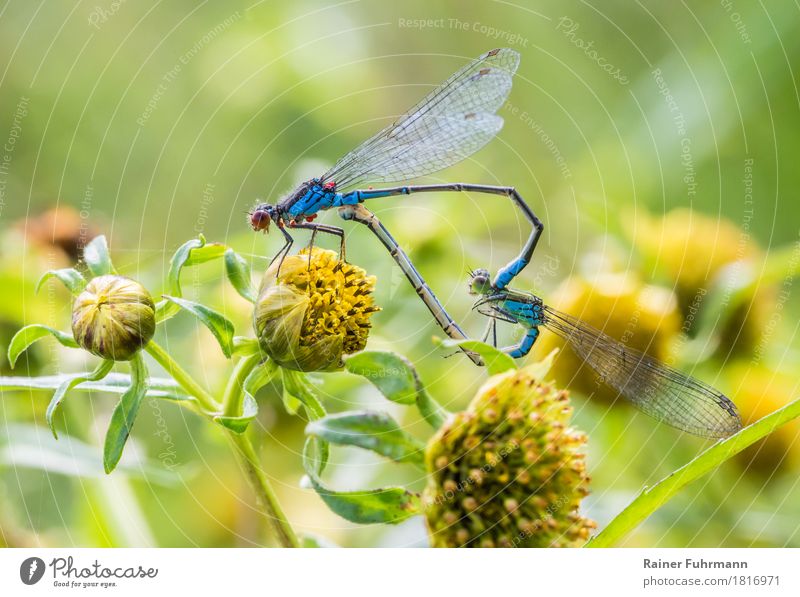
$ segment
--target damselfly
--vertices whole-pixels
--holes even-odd
[[[491,286],[489,270],[481,269],[470,273],[470,293],[480,297],[473,308],[491,318],[483,341],[491,335],[496,346],[496,322],[500,320],[523,326],[526,332],[519,344],[502,349],[514,358],[523,357],[532,349],[543,327],[560,336],[574,353],[597,373],[601,381],[618,392],[643,412],[676,428],[704,437],[726,437],[738,431],[742,425],[735,404],[720,392],[698,380],[668,367],[654,358],[626,346],[578,319],[546,305],[536,295],[507,288],[499,291]]]
[[[499,270],[492,282],[493,288],[502,289],[528,264],[543,229],[541,222],[513,187],[458,183],[402,186],[375,189],[362,187],[370,183],[403,181],[439,171],[468,157],[489,142],[502,129],[503,119],[496,113],[508,97],[520,55],[511,49],[495,49],[481,56],[457,72],[394,122],[344,156],[325,174],[305,182],[276,204],[261,203],[249,213],[250,223],[255,230],[268,231],[270,222],[274,222],[287,241],[276,257],[282,259],[292,247],[293,239],[287,228],[312,230],[312,238],[318,231],[338,236],[344,254],[344,233],[341,228],[312,222],[321,211],[337,207],[342,218],[358,220],[368,225],[385,245],[391,234],[381,225],[369,225],[371,213],[353,208],[369,199],[429,192],[473,192],[508,196],[532,226],[531,233],[518,257]],[[463,333],[407,258],[400,258],[401,252],[392,254],[446,333],[455,338],[464,338]],[[367,219],[356,217],[359,213]]]

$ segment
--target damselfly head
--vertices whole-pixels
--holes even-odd
[[[469,291],[470,295],[487,295],[492,289],[491,285],[490,274],[488,270],[482,268],[470,272]]]
[[[249,222],[254,231],[261,231],[268,232],[270,223],[275,213],[275,208],[273,205],[265,204],[260,204],[248,213]]]

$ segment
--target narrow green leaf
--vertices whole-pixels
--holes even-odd
[[[281,368],[284,406],[290,414],[296,414],[299,409],[299,405],[303,404],[308,420],[317,420],[327,415],[326,411],[313,386],[304,373]],[[304,458],[311,462],[315,463],[317,473],[321,474],[327,466],[330,451],[328,442],[323,439],[315,437],[308,437],[304,445]]]
[[[349,412],[330,415],[309,423],[306,428],[306,434],[321,438],[332,444],[355,446],[373,451],[396,462],[414,464],[424,471],[424,444],[403,430],[392,417],[384,413],[383,412]]]
[[[304,450],[304,465],[308,480],[319,496],[334,513],[349,521],[360,524],[369,524],[380,523],[397,524],[410,517],[422,512],[422,506],[420,496],[401,487],[391,487],[359,491],[335,491],[326,487],[318,476],[315,464]]]
[[[240,295],[251,303],[255,303],[257,296],[257,292],[252,283],[251,270],[247,261],[232,249],[228,248],[225,252],[225,266],[228,278],[235,289]]]
[[[227,249],[226,245],[216,242],[206,244],[201,247],[191,250],[188,259],[183,263],[183,267],[189,267],[209,262],[223,257]]]
[[[723,463],[783,425],[800,417],[800,398],[787,405],[744,428],[735,434],[716,443],[685,465],[672,473],[651,487],[645,487],[639,495],[600,532],[590,540],[586,547],[612,547],[643,521],[691,482],[717,468]]]
[[[498,349],[492,346],[476,340],[434,339],[441,346],[447,348],[461,348],[476,353],[481,356],[488,371],[489,375],[495,375],[512,369],[516,369],[517,365],[512,357]]]
[[[113,368],[114,362],[110,360],[102,360],[94,371],[89,373],[75,375],[70,379],[64,381],[56,390],[46,410],[46,421],[55,439],[59,439],[54,424],[54,415],[56,411],[65,398],[68,392],[76,386],[84,382],[91,381],[97,381],[105,377]]]
[[[200,303],[195,302],[180,298],[164,295],[166,300],[191,313],[201,321],[212,333],[219,343],[224,355],[228,358],[232,356],[234,348],[233,342],[234,334],[234,326],[232,322],[216,311]]]
[[[32,377],[0,377],[0,391],[41,390],[54,390],[74,376],[70,374],[48,376]],[[150,378],[148,382],[147,397],[179,402],[193,402],[195,398],[185,393],[175,381],[169,378]],[[75,387],[72,391],[89,392],[103,392],[115,394],[124,394],[131,385],[131,378],[128,374],[116,373],[110,373],[104,379],[94,382],[85,382]]]
[[[73,268],[63,268],[65,269],[51,270],[45,273],[38,281],[35,288],[35,292],[38,293],[42,285],[51,278],[55,278],[62,282],[67,289],[74,295],[78,295],[85,287],[87,283],[85,279],[80,272]]]
[[[8,360],[12,369],[15,365],[21,353],[36,341],[49,335],[52,336],[64,346],[72,348],[77,348],[79,347],[71,335],[42,324],[32,324],[22,328],[15,334],[10,343],[8,349]]]
[[[258,406],[256,400],[252,395],[245,393],[242,406],[242,414],[237,416],[218,415],[214,417],[214,420],[225,427],[235,432],[240,434],[245,432],[250,423],[254,420],[258,413]]]
[[[404,357],[395,353],[386,351],[363,351],[345,358],[345,369],[350,372],[365,378],[378,388],[387,399],[400,404],[412,404],[416,402],[418,390],[421,386],[416,371],[411,363]]]
[[[137,354],[131,361],[131,386],[122,396],[113,412],[105,440],[103,458],[104,469],[106,473],[113,472],[121,457],[124,447],[131,432],[142,401],[146,394],[147,388],[147,371],[141,354]]]
[[[303,404],[310,419],[314,420],[325,416],[326,412],[312,385],[303,373],[286,369],[281,369],[284,389],[289,395]]]
[[[99,276],[116,273],[112,263],[108,246],[107,241],[104,235],[100,235],[91,240],[84,248],[83,253],[83,259],[93,276]]]
[[[177,249],[170,261],[170,268],[167,279],[168,294],[177,297],[182,297],[182,291],[180,280],[182,268],[203,263],[219,257],[224,254],[225,246],[215,243],[207,247],[205,237],[201,234],[198,238],[189,240]],[[171,301],[163,300],[156,303],[156,317],[158,322],[164,321],[172,317],[180,311],[178,305]]]

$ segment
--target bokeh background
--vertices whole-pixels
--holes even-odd
[[[275,201],[299,181],[320,173],[345,152],[400,113],[468,60],[495,46],[511,46],[523,55],[499,137],[472,158],[425,180],[515,185],[547,225],[533,262],[515,284],[727,392],[751,421],[798,396],[798,311],[795,275],[800,264],[799,149],[800,9],[795,2],[423,2],[136,2],[120,0],[65,3],[7,1],[0,13],[0,348],[22,324],[40,322],[67,329],[70,297],[55,284],[34,295],[34,284],[44,270],[73,265],[82,245],[96,233],[106,233],[118,268],[159,293],[173,249],[199,233],[237,248],[260,272],[283,241],[250,232],[243,215],[259,199]],[[55,444],[44,424],[47,393],[4,392],[0,400],[0,543],[17,546],[254,546],[266,543],[264,524],[221,431],[170,404],[146,402],[127,450],[128,465],[106,478],[102,473],[99,445],[115,400],[112,396],[76,394],[67,400],[59,424],[65,438]],[[800,546],[800,431],[792,424],[694,484],[647,521],[624,544],[640,546]],[[441,194],[375,201],[371,206],[395,234],[456,319],[475,335],[484,328],[466,292],[466,270],[482,266],[495,270],[517,253],[529,230],[524,219],[501,197]],[[618,402],[565,354],[552,374],[574,392],[575,425],[587,432],[592,489],[584,510],[602,526],[640,491],[695,456],[708,443],[656,423]],[[365,229],[346,224],[350,260],[379,277],[371,348],[396,350],[414,361],[431,393],[450,409],[463,408],[486,376],[463,357],[444,358],[430,338],[441,334],[391,259]],[[356,527],[332,515],[311,490],[300,486],[304,420],[284,414],[276,387],[262,390],[254,440],[291,520],[300,529],[345,546],[426,546],[424,524],[418,517],[396,527]],[[199,379],[219,391],[231,369],[208,332],[180,316],[159,332],[159,340]],[[333,455],[329,484],[344,489],[403,483],[419,489],[425,482],[418,474],[356,450],[338,449]],[[385,402],[361,380],[343,373],[316,377],[330,411],[367,407],[389,410],[422,439],[429,433],[413,412]],[[185,282],[187,296],[207,301],[236,322],[238,334],[251,334],[248,306],[224,281],[220,264],[194,269]],[[44,341],[28,351],[16,375],[77,371],[92,365],[82,356]],[[533,360],[556,345],[545,334]],[[335,212],[321,219],[336,226]]]

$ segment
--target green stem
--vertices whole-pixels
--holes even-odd
[[[259,363],[262,357],[261,353],[257,353],[240,359],[235,368],[233,374],[229,380],[224,393],[222,403],[223,413],[225,416],[234,417],[241,415],[244,395],[244,382],[248,376]]]
[[[261,466],[252,444],[244,434],[237,434],[230,431],[229,437],[236,447],[238,455],[257,497],[266,513],[270,524],[282,547],[300,547],[298,539],[282,509]]]
[[[207,413],[218,413],[221,407],[214,398],[214,397],[195,381],[190,374],[180,367],[162,347],[153,341],[151,341],[146,345],[146,350],[186,391],[197,399],[203,410]]]
[[[227,429],[229,437],[234,445],[248,479],[281,545],[285,547],[299,547],[299,542],[274,493],[261,467],[252,444],[246,436]],[[192,377],[175,362],[169,354],[152,340],[145,349],[187,392],[196,397],[201,408],[208,417],[219,412],[222,408],[211,394],[194,381]],[[242,384],[237,378],[243,382],[249,372],[258,362],[258,355],[242,359],[238,364],[233,378],[227,385],[224,404],[228,405],[233,402],[241,404]],[[238,398],[232,396],[238,394]]]
[[[606,547],[613,546],[689,483],[717,467],[722,463],[772,432],[778,427],[800,416],[800,398],[745,428],[734,435],[713,445],[691,461],[651,487],[646,488],[596,536],[592,538],[586,547]]]

